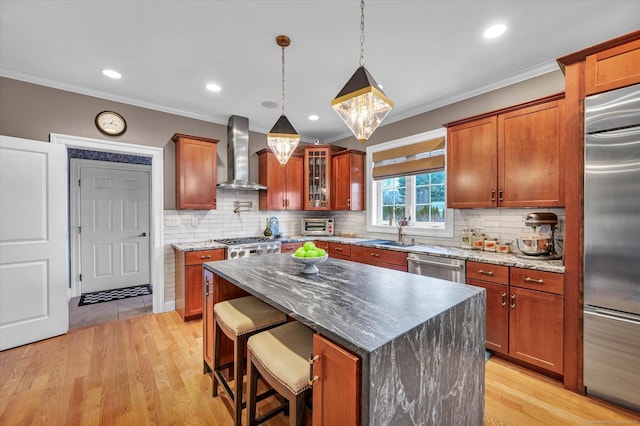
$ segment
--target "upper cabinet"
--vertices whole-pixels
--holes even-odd
[[[218,140],[176,133],[172,138],[176,145],[175,155],[176,159],[176,209],[202,209],[207,210],[216,208],[216,189],[217,179],[216,172],[217,146]]]
[[[333,154],[332,159],[331,205],[333,210],[364,210],[364,196],[365,152],[353,150],[346,150]]]
[[[269,189],[265,191],[259,191],[259,210],[302,210],[303,186],[303,154],[294,153],[285,166],[281,165],[273,153],[268,149],[263,149],[257,153],[259,165],[259,183],[268,187]]]
[[[331,210],[331,156],[333,148],[328,145],[311,145],[304,148],[304,210]]]
[[[590,55],[586,57],[586,76],[585,81],[586,91],[586,95],[590,95],[634,84],[640,83],[640,40],[635,40],[628,43],[610,48]]]
[[[560,207],[564,205],[564,107],[562,94],[477,117],[448,124],[447,159],[447,203],[449,208],[532,207]]]

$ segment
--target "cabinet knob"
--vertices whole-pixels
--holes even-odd
[[[203,255],[199,257],[202,259],[209,259],[213,256],[209,255]]]
[[[543,284],[544,282],[544,280],[542,279],[535,279],[528,277],[524,278],[524,281],[536,283],[540,284]]]
[[[341,251],[344,250],[340,247],[337,247],[336,246],[335,251]]]
[[[501,295],[501,306],[506,306],[506,294],[507,296],[506,292],[502,292]]]
[[[502,202],[503,200],[503,189],[499,189],[499,201]]]
[[[207,280],[205,282],[205,288],[206,296],[209,296],[210,292],[210,286],[212,283],[211,281]]]
[[[479,270],[478,271],[479,275],[480,274],[492,276],[494,275],[493,271],[486,271],[481,269]]]
[[[515,308],[516,305],[515,302],[516,297],[515,294],[512,294],[511,297],[511,304],[510,306],[512,309]]]
[[[495,189],[492,189],[491,192],[491,201],[496,201],[495,193],[496,193]]]

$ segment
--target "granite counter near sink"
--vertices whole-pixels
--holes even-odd
[[[425,424],[425,418],[434,424],[482,424],[484,411],[485,293],[484,289],[413,274],[332,258],[319,266],[319,274],[305,275],[301,273],[302,265],[294,261],[289,254],[269,254],[261,256],[205,263],[204,268],[268,303],[354,353],[361,359],[361,419],[363,425]]]

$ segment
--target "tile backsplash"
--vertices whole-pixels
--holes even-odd
[[[269,217],[274,216],[279,218],[281,236],[295,236],[301,233],[300,218],[329,216],[335,218],[335,233],[355,234],[359,237],[395,239],[397,232],[394,227],[389,234],[366,233],[366,215],[364,211],[355,212],[335,211],[258,211],[258,192],[246,191],[218,190],[217,195],[217,210],[164,210],[165,303],[170,305],[175,300],[174,255],[171,245],[175,243],[193,242],[224,238],[262,235]],[[452,238],[442,238],[415,236],[415,242],[460,247],[460,236],[463,229],[472,228],[500,241],[511,242],[517,235],[532,230],[524,226],[523,221],[526,214],[535,211],[549,211],[555,213],[559,219],[558,235],[562,235],[565,215],[565,209],[511,209],[498,208],[494,209],[484,209],[454,210],[454,233]],[[234,201],[251,202],[252,208],[245,207],[247,203],[241,203],[240,213],[234,213]],[[406,228],[405,239],[413,238],[410,228]]]

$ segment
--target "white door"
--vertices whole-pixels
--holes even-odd
[[[66,333],[68,329],[68,271],[66,147],[43,142],[0,136],[0,351]]]
[[[150,171],[126,170],[114,163],[102,163],[102,166],[80,166],[80,207],[81,281],[82,293],[120,288],[150,283],[149,278],[149,185]]]

